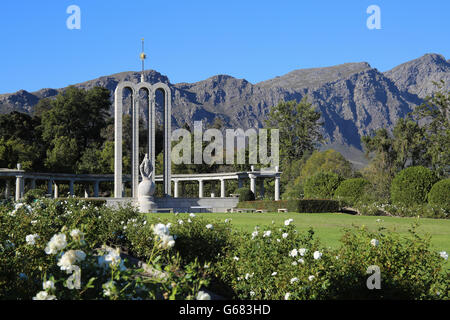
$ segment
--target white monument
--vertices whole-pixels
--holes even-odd
[[[148,117],[148,128],[149,136],[147,157],[152,173],[149,177],[154,185],[155,173],[155,124],[156,92],[161,91],[164,97],[164,115],[163,119],[164,131],[164,170],[163,177],[165,197],[171,197],[171,119],[171,92],[169,87],[164,83],[160,82],[152,85],[144,80],[144,60],[147,56],[142,52],[140,56],[142,63],[142,67],[141,82],[136,84],[129,81],[120,82],[115,89],[115,151],[114,174],[114,198],[122,198],[123,191],[122,166],[122,138],[123,96],[124,89],[129,89],[131,93],[132,113],[132,139],[131,180],[132,198],[138,200],[139,174],[139,112],[140,108],[139,101],[139,95],[141,89],[147,91],[148,97],[149,112]]]

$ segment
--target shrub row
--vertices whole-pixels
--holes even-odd
[[[289,212],[310,213],[337,212],[340,210],[340,202],[336,200],[322,199],[303,199],[299,200],[284,200],[274,201],[270,200],[250,201],[239,202],[237,208],[251,208],[259,210],[266,210],[274,212],[281,208],[286,208]]]

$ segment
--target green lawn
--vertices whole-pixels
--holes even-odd
[[[305,231],[311,227],[315,230],[315,235],[321,240],[322,244],[334,248],[339,245],[339,240],[342,234],[342,229],[353,225],[360,226],[365,225],[371,230],[375,230],[381,225],[390,230],[394,230],[402,234],[406,234],[408,229],[417,218],[386,217],[372,216],[357,216],[340,213],[236,213],[197,213],[196,216],[204,217],[209,219],[223,222],[226,218],[231,219],[232,226],[238,229],[248,231],[252,231],[256,225],[270,225],[273,220],[275,224],[283,224],[286,219],[290,218],[294,219],[294,223],[299,231]],[[450,254],[450,220],[419,218],[420,226],[418,230],[421,234],[431,234],[433,247],[438,251],[445,251]],[[162,213],[148,215],[154,217],[184,219],[188,219],[188,214],[184,213],[180,213],[176,218],[174,214]]]

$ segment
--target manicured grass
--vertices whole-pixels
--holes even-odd
[[[450,254],[450,220],[421,218],[411,218],[368,216],[358,216],[340,213],[315,213],[311,214],[305,213],[197,213],[196,216],[223,222],[226,219],[231,219],[232,226],[238,229],[250,232],[253,231],[255,226],[260,226],[269,225],[273,222],[278,225],[283,224],[286,219],[290,218],[294,219],[294,223],[299,231],[304,231],[312,227],[323,245],[335,248],[339,245],[339,240],[343,233],[342,229],[353,225],[360,226],[366,226],[371,230],[375,231],[380,225],[392,231],[395,231],[406,235],[413,222],[418,220],[420,225],[417,231],[421,234],[430,234],[433,247],[438,251],[445,251]],[[185,213],[177,214],[159,213],[157,214],[149,214],[149,216],[173,219],[181,219],[185,220],[190,216]]]

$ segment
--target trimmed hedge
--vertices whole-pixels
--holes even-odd
[[[427,199],[428,193],[432,187],[438,180],[435,174],[429,169],[422,166],[413,166],[402,170],[393,179],[391,186],[391,199],[393,203],[400,203],[408,205],[413,204],[421,204],[426,203]]]
[[[271,212],[276,212],[280,208],[286,208],[289,212],[308,213],[314,213],[337,212],[340,210],[340,202],[336,200],[320,199],[303,199],[299,200],[278,200],[280,201],[267,200],[251,201],[239,202],[237,208],[251,208],[259,210],[267,210]]]
[[[244,201],[251,201],[255,200],[255,194],[248,188],[241,188],[237,189],[236,193],[239,194],[239,202]]]
[[[369,181],[363,178],[354,178],[345,180],[339,185],[334,194],[334,198],[340,198],[351,203],[357,202],[365,193],[365,189],[370,183]]]
[[[339,185],[343,179],[338,174],[331,172],[320,172],[306,179],[304,186],[304,194],[305,198],[309,198],[322,199],[326,198],[331,199],[333,196],[336,189]]]
[[[428,201],[430,204],[434,204],[442,206],[444,208],[450,208],[450,178],[448,178],[440,181],[434,184],[428,194]]]

